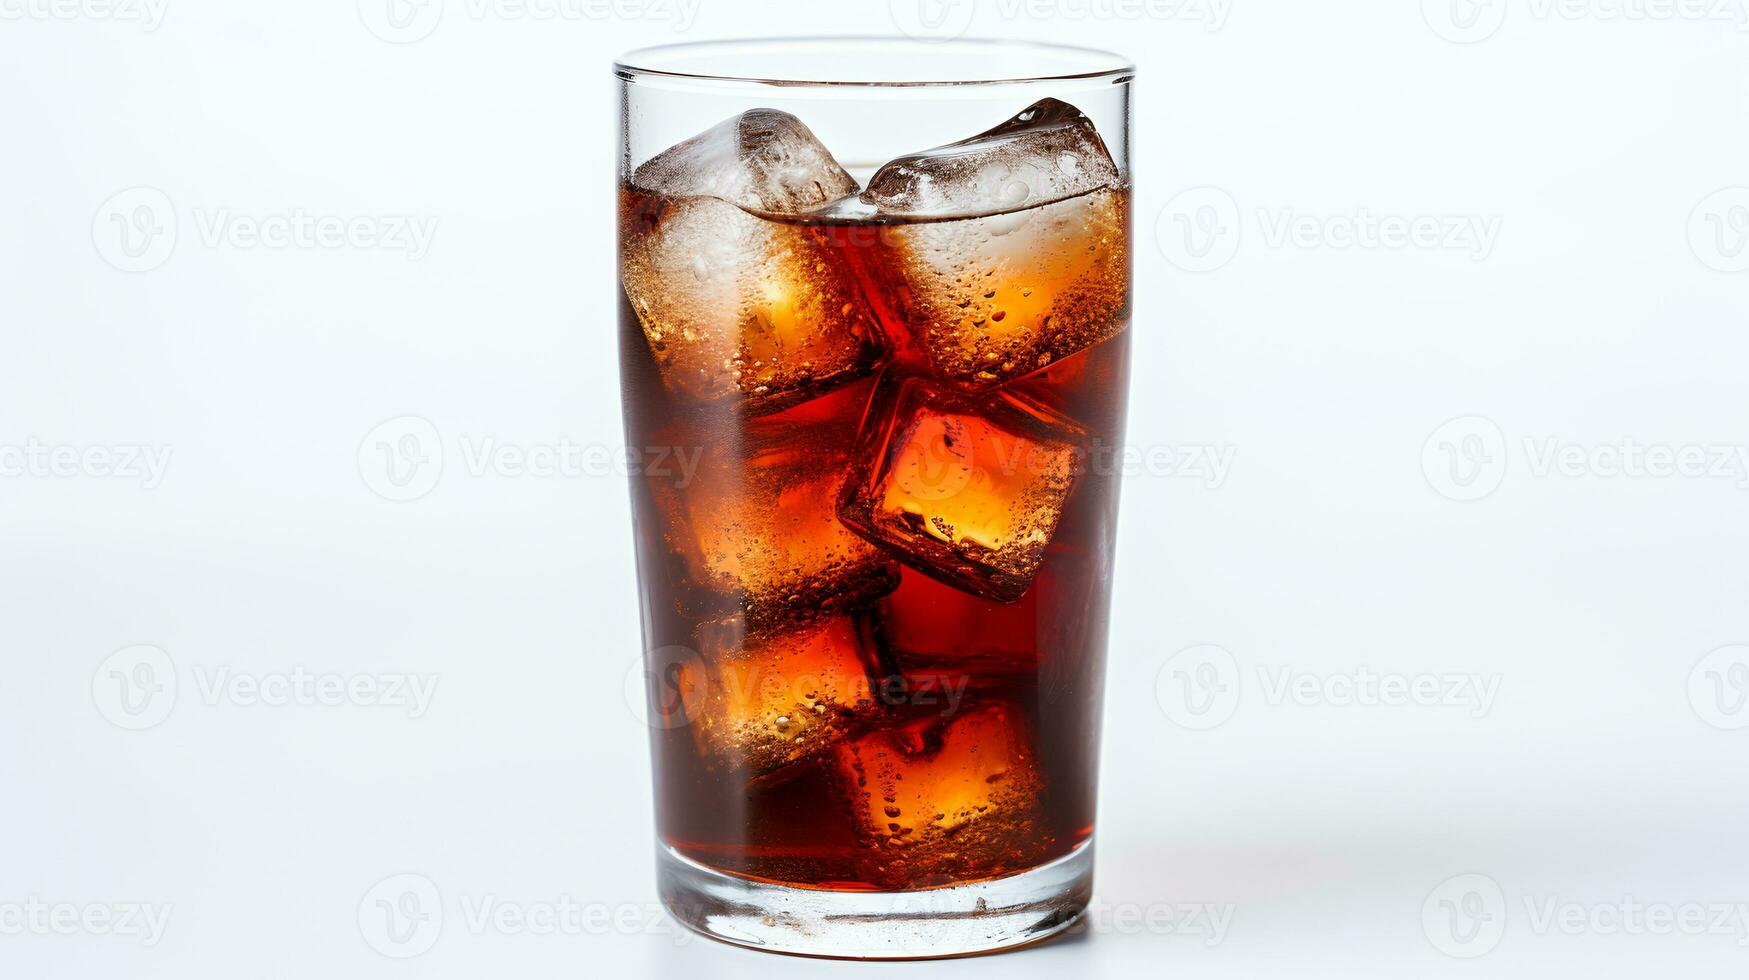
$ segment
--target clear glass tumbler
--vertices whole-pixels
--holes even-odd
[[[628,441],[650,460],[631,480],[652,733],[661,896],[680,921],[717,939],[773,951],[858,958],[943,957],[1012,947],[1064,929],[1090,897],[1102,688],[1129,362],[1131,192],[1128,130],[1133,69],[1122,57],[1082,49],[1001,42],[819,39],[682,45],[630,53],[616,65],[622,101],[619,250],[622,383]]]

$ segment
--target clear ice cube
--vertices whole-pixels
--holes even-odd
[[[960,142],[903,157],[886,164],[871,179],[860,200],[885,217],[902,220],[883,231],[884,253],[874,273],[884,294],[894,300],[912,348],[919,350],[937,374],[972,388],[991,387],[1038,370],[1111,337],[1126,326],[1129,311],[1128,196],[1116,164],[1091,122],[1074,106],[1047,98],[993,129]]]
[[[667,521],[666,538],[692,591],[705,593],[698,602],[743,612],[755,629],[788,624],[811,615],[847,610],[891,591],[898,583],[898,566],[878,548],[849,529],[838,518],[834,502],[841,495],[854,448],[857,426],[872,383],[864,382],[775,415],[730,425],[675,433],[674,446],[692,446],[698,453],[695,471],[651,486]]]
[[[655,156],[635,170],[632,184],[642,190],[674,197],[712,197],[754,211],[791,215],[858,192],[857,184],[799,118],[773,109],[753,109],[734,117]]]
[[[752,214],[789,215],[857,192],[857,185],[799,120],[785,113],[760,108],[739,115],[654,157],[636,170],[621,205],[621,280],[667,386],[700,400],[737,398],[754,414],[778,410],[872,372],[885,348],[884,338],[868,312],[855,277],[845,269],[823,230]]]
[[[1090,120],[1072,105],[1055,99],[1043,99],[990,130],[964,140],[900,157],[879,168],[860,197],[887,215],[938,218],[1005,213],[1121,185],[1121,179],[1114,160]]]
[[[1079,473],[1078,426],[1041,404],[1001,391],[974,397],[917,377],[896,384],[878,397],[862,433],[857,462],[842,490],[838,511],[842,522],[885,546],[911,566],[973,594],[1009,603],[1023,598],[1040,566]]]
[[[791,630],[749,633],[738,617],[708,624],[699,633],[701,660],[685,665],[678,685],[696,743],[709,761],[747,770],[757,778],[819,753],[866,722],[877,705],[872,671],[877,662],[871,621],[865,616],[833,616]]]
[[[1035,830],[1041,782],[1018,711],[1002,702],[974,707],[950,718],[925,720],[843,742],[835,749],[836,770],[857,826],[859,842],[868,852],[862,871],[873,880],[915,886],[954,880],[968,869],[1025,868],[1036,862],[1033,850],[1043,844]]]

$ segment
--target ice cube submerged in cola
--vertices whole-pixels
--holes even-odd
[[[981,135],[890,161],[861,188],[798,118],[775,110],[750,110],[638,166],[621,195],[622,362],[629,444],[647,450],[632,486],[652,702],[659,831],[664,843],[699,864],[756,880],[830,890],[907,890],[980,881],[1028,870],[1068,854],[1091,835],[1109,573],[1119,489],[1112,454],[1121,441],[1128,365],[1129,189],[1093,124],[1070,104],[1045,99]]]

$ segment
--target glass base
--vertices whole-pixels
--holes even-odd
[[[707,868],[665,847],[658,850],[659,889],[663,903],[677,920],[707,937],[750,948],[798,955],[858,959],[924,959],[960,956],[1008,949],[1044,939],[1071,926],[1090,900],[1094,849],[1090,839],[1065,857],[1023,873],[979,883],[908,892],[848,892],[815,890],[751,881]]]

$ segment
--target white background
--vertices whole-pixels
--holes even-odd
[[[1208,3],[696,1],[638,1],[571,20],[453,0],[393,30],[379,2],[0,3],[0,738],[0,974],[8,977],[1005,975],[1744,976],[1749,913],[1699,907],[1749,902],[1749,649],[1749,502],[1744,367],[1749,348],[1749,38],[1740,4],[1582,4],[1262,0]],[[612,55],[647,43],[765,34],[905,31],[1066,40],[1122,50],[1137,60],[1138,316],[1132,444],[1230,457],[1224,480],[1156,467],[1127,482],[1108,700],[1096,919],[1089,935],[1004,957],[945,964],[855,965],[763,956],[686,937],[654,912],[646,735],[624,692],[639,647],[625,483],[618,473],[535,476],[469,462],[480,445],[619,447],[610,207],[615,151]],[[302,671],[355,683],[414,674],[437,685],[423,712],[357,691],[340,705],[257,704],[244,687]],[[1495,229],[1488,239],[1341,245],[1361,216]],[[350,242],[261,246],[248,227],[295,214],[359,220]],[[593,926],[540,936],[471,920],[486,902],[535,912],[569,898]],[[432,917],[397,944],[376,901],[410,886]],[[138,903],[169,911],[160,936],[116,935],[98,911]],[[389,481],[377,441],[440,453],[405,489]],[[391,216],[436,225],[422,255],[368,237]],[[1349,691],[1362,672],[1439,695],[1397,704]],[[172,454],[159,479],[111,470],[130,446]],[[1620,912],[1623,904],[1693,909],[1699,929]],[[31,904],[64,904],[91,919],[62,929]],[[156,238],[115,224],[158,215]]]

